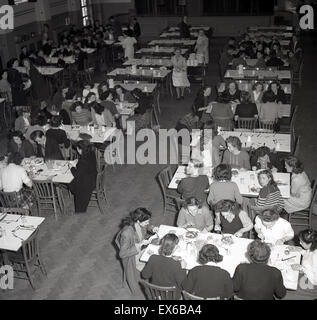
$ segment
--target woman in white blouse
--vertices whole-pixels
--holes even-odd
[[[251,102],[258,104],[262,103],[263,94],[264,90],[263,84],[259,82],[258,82],[253,86],[251,94]]]
[[[299,271],[302,275],[299,276],[298,290],[294,292],[288,292],[286,298],[286,299],[307,300],[316,299],[317,295],[317,231],[310,229],[306,229],[308,230],[301,231],[298,236],[301,245],[304,250],[301,250],[302,256],[302,260],[301,264],[292,264],[292,270]],[[299,247],[290,247],[291,251],[294,250],[298,251]]]
[[[273,209],[267,209],[257,216],[255,220],[255,224],[254,228],[257,233],[258,237],[262,240],[273,245],[282,245],[286,242],[294,238],[294,231],[290,223],[284,219],[280,217],[278,212]]]
[[[291,213],[307,209],[310,205],[312,197],[312,193],[311,184],[307,175],[304,171],[302,164],[295,156],[290,156],[285,159],[285,167],[287,171],[292,174],[291,181],[291,193],[290,198],[284,200],[284,209],[288,212],[286,213]]]

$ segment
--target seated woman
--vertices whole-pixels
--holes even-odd
[[[145,279],[149,279],[151,283],[158,286],[167,287],[176,287],[179,298],[181,294],[181,282],[185,279],[186,275],[186,270],[181,268],[183,267],[179,261],[174,260],[172,256],[179,241],[178,237],[174,234],[166,234],[162,239],[160,245],[159,251],[159,255],[152,255],[149,259],[141,273],[141,276]]]
[[[260,122],[277,122],[279,117],[279,107],[277,103],[276,102],[276,98],[272,91],[265,91],[263,95],[263,103],[260,110],[259,117]]]
[[[95,153],[91,144],[86,140],[82,140],[77,143],[76,147],[79,155],[79,159],[76,166],[71,168],[71,172],[74,177],[70,185],[70,190],[74,196],[75,210],[76,213],[85,213],[87,209],[92,193],[96,187],[97,168]]]
[[[251,263],[242,263],[237,266],[233,278],[234,292],[238,298],[246,300],[274,300],[275,298],[282,299],[286,294],[286,289],[283,282],[283,278],[280,270],[267,264],[271,254],[271,250],[268,244],[258,240],[255,240],[249,244],[247,251],[247,256]]]
[[[301,286],[298,286],[298,290],[294,293],[296,299],[305,300],[309,300],[316,299],[317,295],[317,231],[310,229],[300,231],[298,237],[300,241],[300,244],[304,250],[302,253],[302,260],[300,265],[295,264],[292,265],[292,269],[299,272],[304,274],[308,281],[305,282],[307,288],[301,288]],[[286,299],[292,297],[292,292],[288,292]]]
[[[263,51],[259,51],[259,49],[256,53],[257,62],[256,63],[254,66],[255,68],[264,69],[266,68],[266,60],[265,62]]]
[[[285,159],[285,167],[287,172],[291,173],[291,193],[290,198],[284,200],[284,209],[287,213],[291,213],[307,209],[310,205],[312,197],[312,193],[311,184],[307,175],[304,171],[303,165],[295,156],[290,156]]]
[[[234,81],[230,81],[227,86],[226,90],[220,95],[224,103],[229,103],[231,102],[240,103],[241,96],[241,92],[238,88],[238,86],[236,82]]]
[[[220,268],[217,264],[223,261],[223,256],[220,255],[217,247],[211,244],[206,244],[201,249],[198,256],[198,261],[200,265],[190,270],[187,277],[182,284],[182,288],[189,293],[204,298],[215,298],[228,299],[233,296],[233,285],[232,280],[228,272]]]
[[[217,97],[217,103],[213,103],[212,106],[210,116],[213,120],[216,125],[223,128],[225,130],[233,130],[234,127],[233,118],[234,117],[231,105],[228,103],[223,103],[223,101],[221,97]]]
[[[251,209],[257,211],[274,208],[280,212],[281,212],[284,206],[284,201],[281,194],[279,189],[274,179],[272,172],[269,170],[263,170],[258,173],[258,180],[261,187],[258,198],[255,205],[250,206]]]
[[[118,85],[116,86],[115,87],[115,101],[118,102],[122,102],[135,103],[136,101],[135,97],[129,91],[125,90],[122,86]]]
[[[142,293],[139,284],[140,277],[140,273],[137,268],[137,265],[139,265],[139,259],[142,253],[141,247],[149,244],[149,240],[145,240],[145,236],[147,232],[147,228],[149,224],[150,219],[152,215],[147,209],[143,208],[138,208],[130,213],[122,222],[121,226],[121,230],[117,236],[117,241],[120,246],[119,250],[119,255],[122,261],[124,271],[126,276],[126,280],[131,291],[133,295],[142,295]]]
[[[34,141],[30,138],[32,133],[35,131],[41,131],[44,133],[49,127],[48,122],[46,117],[40,114],[33,119],[33,120],[30,127],[29,127],[24,136],[25,136],[26,139],[32,143],[30,144],[34,144]]]
[[[249,92],[243,91],[241,94],[241,104],[238,104],[235,113],[235,117],[244,118],[257,118],[258,116],[258,110],[256,104],[253,102],[251,102],[251,96]]]
[[[14,131],[10,136],[10,138],[8,144],[8,151],[9,153],[13,153],[18,152],[22,157],[23,158],[28,158],[35,155],[35,151],[32,145],[23,135],[20,131]]]
[[[253,229],[253,224],[247,212],[242,210],[240,205],[230,200],[222,200],[214,205],[214,210],[216,215],[215,222],[215,231],[221,231],[225,234],[232,234],[237,237],[247,237],[247,233]]]
[[[15,131],[19,131],[23,133],[21,134],[25,134],[28,128],[30,127],[31,123],[31,117],[30,119],[31,112],[31,108],[28,106],[24,106],[18,110],[18,117],[15,121]]]
[[[251,93],[251,99],[252,103],[254,103],[258,104],[262,103],[262,101],[264,89],[263,83],[259,82],[258,82],[253,85]]]
[[[194,113],[199,117],[200,120],[203,117],[204,113],[204,109],[208,106],[211,101],[211,87],[206,85],[207,86],[203,86],[198,92],[193,104],[193,109]]]
[[[224,152],[223,159],[222,163],[230,165],[232,168],[250,170],[251,168],[249,154],[245,151],[241,150],[242,148],[242,144],[239,138],[234,136],[231,136],[226,140],[227,142],[228,149]]]
[[[188,176],[180,181],[178,185],[177,191],[181,194],[182,199],[187,199],[193,197],[198,199],[202,203],[206,203],[207,196],[206,191],[209,187],[209,178],[205,175],[199,175],[198,170],[200,169],[193,164],[189,164],[186,168],[186,173]]]
[[[31,188],[33,184],[26,171],[21,164],[23,159],[20,153],[16,152],[9,155],[8,161],[8,165],[2,170],[1,181],[0,185],[1,185],[4,192],[17,192],[17,195],[20,207],[24,208],[31,209],[35,199]]]
[[[287,100],[285,93],[282,89],[280,83],[276,82],[271,82],[269,86],[267,91],[268,93],[269,91],[270,95],[274,96],[274,102],[282,104],[284,104],[288,101]]]
[[[7,102],[12,103],[12,91],[11,86],[7,79],[8,79],[8,72],[5,68],[4,70],[0,71],[0,97],[1,95],[1,94],[5,94],[9,101]]]
[[[294,237],[294,231],[290,223],[284,219],[280,217],[278,210],[274,209],[267,209],[263,210],[260,214],[256,216],[254,228],[257,234],[258,238],[267,243],[274,245],[282,245],[286,242],[292,240]]]
[[[104,81],[100,83],[98,87],[98,91],[99,97],[104,93],[108,91],[109,89],[108,82],[106,81]]]
[[[93,121],[94,124],[100,126],[112,127],[116,127],[116,122],[110,111],[102,105],[96,102],[90,104],[91,109],[91,113]]]
[[[197,229],[203,232],[210,232],[213,228],[213,217],[209,209],[206,205],[201,205],[200,201],[193,197],[186,200],[183,206],[178,215],[177,224],[178,227],[185,228],[192,227]]]
[[[91,112],[88,109],[84,108],[84,106],[80,101],[76,102],[72,105],[71,110],[72,119],[73,123],[82,126],[86,126],[92,122]]]
[[[276,51],[274,50],[272,50],[270,56],[266,62],[266,66],[269,67],[280,67],[284,65],[284,62],[278,57],[277,56]]]
[[[262,146],[255,150],[252,155],[250,160],[252,168],[252,170],[256,171],[257,170],[272,170],[272,172],[281,172],[283,171],[282,162],[279,158],[277,154],[272,152],[271,151],[268,147],[264,146]]]
[[[211,207],[218,203],[222,200],[230,200],[239,204],[242,205],[243,199],[241,195],[237,185],[235,182],[231,182],[232,174],[230,166],[225,164],[221,164],[217,166],[214,172],[214,177],[215,181],[210,185],[209,189],[209,193],[207,201]]]

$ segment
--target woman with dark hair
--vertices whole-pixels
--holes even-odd
[[[233,284],[229,273],[217,266],[219,265],[217,264],[223,261],[223,256],[220,255],[217,247],[211,244],[205,244],[199,252],[198,261],[201,264],[189,271],[187,278],[182,282],[182,288],[187,292],[200,297],[206,298],[213,298],[228,299],[233,296]]]
[[[306,300],[316,299],[317,295],[317,232],[312,229],[309,229],[300,231],[298,237],[301,245],[304,250],[301,251],[302,257],[301,264],[293,264],[292,269],[301,273],[303,273],[308,280],[308,284],[306,281],[306,288],[302,288],[299,286],[297,291],[293,293],[295,294],[295,299]],[[292,292],[288,292],[286,298],[290,298],[292,296]],[[297,251],[296,247],[292,248]]]
[[[8,72],[8,82],[10,83],[12,91],[13,103],[14,106],[18,106],[25,105],[26,103],[26,96],[24,90],[24,85],[21,73],[16,69],[19,67],[19,63],[18,59],[14,58],[10,60],[9,60],[7,64]]]
[[[263,170],[258,173],[258,180],[261,187],[258,198],[255,205],[251,205],[250,208],[256,211],[261,211],[261,210],[274,208],[279,211],[283,210],[284,205],[284,201],[282,197],[279,189],[274,179],[272,172],[269,170]]]
[[[96,102],[90,104],[92,119],[93,119],[93,123],[99,126],[114,127],[116,127],[116,123],[115,119],[109,110],[102,105]]]
[[[8,80],[8,70],[5,69],[0,71],[0,95],[1,97],[4,93],[8,99],[8,102],[11,103],[12,103],[12,89],[10,84]]]
[[[280,270],[276,268],[267,265],[271,254],[271,250],[268,244],[258,240],[255,240],[248,245],[247,256],[251,263],[242,263],[237,266],[233,278],[234,291],[238,298],[246,300],[274,300],[275,298],[282,299],[286,294],[286,289],[283,283],[283,278]]]
[[[247,212],[243,211],[238,203],[234,202],[230,200],[222,200],[214,205],[214,210],[216,215],[215,222],[215,231],[220,231],[225,234],[232,234],[237,237],[247,237],[247,233],[253,229],[253,224]]]
[[[177,224],[178,227],[185,228],[192,227],[197,229],[203,232],[210,232],[213,228],[213,217],[207,205],[202,205],[200,201],[194,197],[187,198],[183,206],[178,215]]]
[[[71,110],[72,119],[73,123],[83,126],[85,126],[91,123],[92,121],[91,112],[87,109],[84,106],[79,100],[72,105]]]
[[[234,136],[231,136],[226,140],[228,148],[224,153],[222,163],[230,165],[232,168],[250,170],[251,168],[249,155],[246,151],[242,150],[242,144],[239,138]]]
[[[225,164],[221,164],[215,168],[214,175],[214,182],[210,185],[209,189],[209,193],[207,201],[211,206],[213,206],[222,200],[230,200],[239,204],[242,205],[243,199],[236,183],[231,181],[232,176],[231,167]]]
[[[310,205],[312,197],[312,191],[311,184],[307,175],[304,171],[303,165],[296,157],[292,156],[288,156],[285,160],[285,167],[287,172],[291,173],[291,193],[290,198],[284,200],[284,209],[289,213],[300,211],[308,208]]]
[[[21,165],[23,158],[20,153],[17,152],[10,154],[8,161],[8,166],[2,170],[1,182],[0,184],[4,192],[16,192],[19,204],[21,208],[31,209],[34,202],[34,196],[32,190],[32,182],[27,173],[25,169]]]
[[[264,58],[263,50],[258,50],[256,53],[256,57],[257,61],[255,65],[253,66],[256,68],[265,69],[266,67],[266,62]]]
[[[10,138],[8,144],[8,151],[9,153],[13,153],[18,152],[22,157],[23,158],[28,158],[35,155],[35,153],[34,149],[32,145],[29,141],[25,139],[24,135],[19,131],[14,131],[10,136]]]
[[[127,282],[131,291],[135,295],[142,295],[141,291],[139,286],[140,274],[137,268],[137,264],[139,264],[139,258],[142,253],[142,247],[149,244],[151,242],[145,239],[149,224],[152,214],[147,209],[143,208],[138,208],[130,213],[129,216],[123,219],[121,226],[121,230],[117,236],[116,239],[120,247],[119,255],[122,260],[123,267],[125,272]]]
[[[23,133],[24,134],[30,126],[31,125],[31,121],[30,114],[31,114],[30,107],[28,106],[22,106],[18,111],[18,117],[15,121],[15,131],[19,131]]]
[[[229,103],[233,102],[238,104],[239,102],[240,104],[241,96],[241,92],[238,87],[237,83],[234,81],[230,81],[227,86],[227,87],[224,92],[220,95],[224,103]]]
[[[118,111],[116,106],[114,102],[114,95],[113,91],[109,90],[107,91],[106,91],[101,94],[100,95],[100,104],[104,106],[106,109],[110,111],[112,115],[116,120],[119,118],[120,118],[120,114]]]
[[[262,103],[262,101],[264,89],[263,83],[259,82],[258,82],[253,85],[251,93],[251,102],[254,103],[258,104]]]
[[[282,170],[282,163],[277,154],[276,153],[272,153],[270,149],[266,146],[262,146],[255,150],[252,155],[250,161],[252,168],[252,170],[256,171],[257,170],[272,170],[272,172],[281,172]]]
[[[264,209],[260,214],[256,216],[254,228],[257,233],[257,235],[261,240],[274,245],[282,245],[286,242],[294,238],[294,231],[290,223],[284,219],[280,217],[278,210],[274,209]]]
[[[211,92],[212,94],[211,87],[208,85],[206,85],[202,87],[201,88],[198,92],[193,104],[193,111],[199,118],[200,119],[203,117],[204,113],[204,112],[211,101]]]
[[[120,85],[116,85],[114,89],[115,89],[115,95],[116,93],[115,100],[117,102],[122,102],[135,103],[136,101],[135,96],[134,98],[133,92],[128,92],[130,91],[126,90],[121,86]]]
[[[257,118],[258,116],[258,111],[257,107],[255,103],[251,102],[251,96],[249,92],[243,91],[241,94],[241,103],[237,105],[236,111],[235,112],[235,116],[242,118]]]
[[[274,100],[276,103],[285,104],[287,99],[286,98],[285,92],[282,89],[280,83],[276,82],[271,82],[269,86],[267,91],[265,92],[270,92],[270,95],[274,96]]]
[[[104,93],[108,91],[109,89],[108,83],[107,81],[103,81],[99,84],[98,89],[99,98],[103,93]]]
[[[149,279],[151,283],[158,286],[169,287],[176,287],[178,292],[179,298],[181,294],[181,284],[185,277],[186,277],[186,273],[185,269],[182,269],[182,265],[178,260],[174,260],[172,256],[179,241],[178,237],[174,234],[167,234],[161,239],[159,251],[159,255],[152,255],[149,259],[147,263],[141,273],[141,276],[145,279]]]
[[[81,140],[76,144],[77,151],[79,155],[79,159],[76,166],[71,167],[71,172],[74,177],[70,185],[70,190],[74,196],[75,213],[85,213],[87,209],[92,193],[96,186],[97,169],[96,158],[92,145],[86,140]]]
[[[69,148],[70,146],[70,142],[68,138],[67,137],[65,130],[61,129],[60,127],[62,123],[61,121],[61,117],[59,116],[53,116],[51,119],[50,124],[50,128],[46,133],[46,144],[45,157],[48,159],[58,160],[62,160],[65,158],[64,157],[61,151],[60,146],[62,146],[65,148]]]

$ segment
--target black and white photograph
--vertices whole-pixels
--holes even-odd
[[[72,301],[115,301],[106,312],[114,318],[157,318],[164,315],[190,317],[209,315],[220,301],[262,301],[317,300],[317,81],[317,0],[0,0],[0,300]],[[150,308],[155,300],[161,304]]]

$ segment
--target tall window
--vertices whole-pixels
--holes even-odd
[[[89,23],[89,0],[81,0],[81,10],[82,16],[83,26],[87,26]]]

